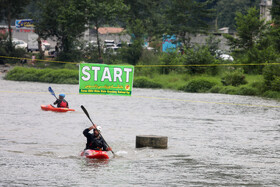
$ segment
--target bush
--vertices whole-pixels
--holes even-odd
[[[222,89],[222,87],[217,85],[216,85],[209,90],[211,93],[220,93],[220,92]]]
[[[82,56],[82,52],[76,49],[74,49],[67,51],[63,51],[59,52],[56,58],[56,60],[60,61],[73,62],[79,62],[82,58],[83,54]]]
[[[45,69],[28,68],[20,67],[16,67],[10,71],[6,74],[5,79],[10,80],[23,81],[44,82],[52,83],[65,84],[78,84],[79,82],[79,72],[76,70],[61,69],[63,70]]]
[[[187,64],[187,71],[191,74],[202,74],[207,73],[212,75],[216,75],[217,73],[217,67],[215,66],[210,67],[202,66],[200,66],[206,64],[204,65],[214,64],[216,61],[214,56],[212,56],[208,48],[206,47],[201,47],[197,46],[196,48],[193,48],[186,50],[186,54],[183,55],[183,61],[186,66]],[[193,65],[195,66],[190,66]]]
[[[260,47],[255,46],[252,48],[246,51],[245,56],[245,58],[240,59],[240,63],[245,64],[249,64],[253,63],[256,64],[260,64],[266,62],[275,62],[278,56],[277,52],[275,50],[272,45],[271,46],[265,47],[258,46]],[[262,65],[256,66],[244,66],[244,69],[245,73],[249,73],[260,74],[263,70],[264,66]]]
[[[153,51],[143,50],[142,56],[141,57],[137,64],[140,67],[136,68],[135,69],[135,75],[138,76],[150,76],[154,74],[157,74],[161,72],[161,67],[153,67],[149,65],[153,65],[158,64],[160,63],[160,59],[158,54],[157,56]]]
[[[135,39],[132,45],[130,46],[125,46],[118,50],[118,55],[120,59],[121,59],[123,63],[132,64],[130,65],[135,65],[137,64],[139,60],[142,55],[143,50],[142,43],[142,39]]]
[[[27,53],[25,49],[17,48],[15,48],[15,46],[12,42],[12,45],[8,40],[8,35],[6,34],[1,34],[0,32],[0,56],[18,57],[22,57],[24,58],[26,54]],[[21,61],[18,59],[13,59],[7,58],[5,59],[0,59],[0,63],[3,64],[7,62],[10,63],[16,63]]]
[[[262,81],[258,81],[256,82],[252,82],[249,86],[253,88],[257,88],[256,89],[260,91],[258,92],[264,92],[265,90],[264,89],[265,85],[264,87],[264,82]]]
[[[133,87],[142,88],[162,88],[162,85],[151,80],[146,77],[137,77],[139,78],[135,78],[133,85]]]
[[[271,90],[274,91],[280,91],[280,77],[278,76],[276,77],[275,78],[272,82],[271,80]]]
[[[263,96],[268,98],[279,99],[280,97],[280,93],[276,91],[274,91],[268,90],[270,91],[266,91],[263,95]]]
[[[276,89],[277,82],[276,78],[277,79],[279,79],[280,75],[280,66],[274,65],[268,65],[270,66],[266,66],[263,70],[264,81],[265,85],[265,89],[268,90]],[[274,85],[272,89],[272,84]],[[275,79],[276,81],[274,81]]]
[[[159,83],[163,86],[162,88],[168,89],[179,90],[177,89],[185,85],[189,78],[189,77],[184,74],[173,73],[173,72],[166,75],[158,74],[154,74],[151,76],[150,76],[153,81]]]
[[[160,64],[164,66],[160,68],[160,73],[164,74],[168,74],[172,72],[182,73],[183,72],[182,67],[174,66],[175,65],[183,65],[183,58],[175,52],[169,52],[167,53],[165,52],[161,54],[160,59]]]
[[[74,64],[66,63],[64,66],[65,69],[78,70],[79,70],[79,66],[76,64]]]
[[[231,86],[225,86],[227,87],[223,87],[220,91],[220,93],[226,94],[237,95],[238,93],[238,88]]]
[[[192,80],[185,86],[179,89],[186,92],[196,92],[201,93],[209,91],[212,87],[213,87],[218,83],[215,83],[215,82],[204,79],[196,79]]]
[[[240,87],[237,91],[237,94],[240,95],[247,95],[254,96],[258,95],[258,90],[255,88],[250,87],[246,86],[244,86]]]
[[[227,86],[231,85],[234,86],[238,86],[243,84],[247,84],[247,81],[245,80],[245,76],[241,70],[239,69],[232,72],[228,72],[225,76],[222,77],[222,81],[223,85]]]

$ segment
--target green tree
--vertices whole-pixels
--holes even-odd
[[[124,16],[125,26],[128,32],[132,36],[133,45],[125,50],[123,52],[122,60],[129,62],[131,64],[135,65],[138,61],[143,53],[143,49],[144,41],[152,41],[152,36],[153,36],[159,33],[159,28],[158,26],[161,22],[159,14],[161,2],[161,0],[156,0],[152,1],[148,0],[124,0],[124,2],[129,8],[128,13]]]
[[[187,34],[203,33],[209,29],[209,21],[214,15],[214,10],[208,8],[208,5],[211,1],[198,2],[194,0],[173,0],[166,4],[165,18],[166,22],[165,27],[167,34],[172,35],[174,34],[178,36],[179,40],[187,47],[191,44],[189,42],[191,37]]]
[[[214,56],[217,55],[217,51],[219,50],[219,45],[221,41],[220,39],[216,39],[214,35],[212,34],[210,34],[206,39],[206,46],[208,47],[209,51],[213,57]]]
[[[136,65],[142,54],[143,50],[144,40],[145,35],[146,37],[146,33],[143,24],[143,20],[139,19],[134,19],[136,20],[130,20],[128,25],[128,31],[130,34],[131,35],[133,44],[129,47],[126,47],[125,50],[122,50],[122,55],[123,60],[133,65]]]
[[[274,0],[273,3],[271,10],[272,20],[271,31],[270,36],[271,36],[270,40],[273,44],[278,53],[280,52],[280,1],[276,1]]]
[[[228,27],[233,30],[237,29],[236,28],[236,25],[234,19],[236,15],[236,12],[240,12],[244,14],[248,8],[255,7],[258,9],[260,1],[261,0],[218,0],[216,7],[217,14],[216,17],[216,23],[218,28],[224,27]]]
[[[213,64],[217,61],[215,61],[215,57],[212,55],[211,54],[209,48],[206,46],[196,46],[192,48],[190,48],[185,50],[185,54],[183,56],[184,61],[183,63],[188,66],[186,66],[188,73],[193,74],[203,74],[205,73],[209,74],[214,75],[217,73],[217,68],[216,66],[210,67],[204,67],[200,65],[205,64]]]
[[[269,28],[265,21],[260,19],[259,11],[255,8],[249,8],[246,14],[238,13],[235,18],[237,27],[237,38],[230,35],[225,35],[226,39],[227,38],[232,49],[235,54],[235,59],[243,64],[256,63],[263,63],[267,62],[268,63],[273,61],[277,59],[277,55],[273,46],[273,42],[270,35],[271,31],[271,27]],[[245,73],[261,73],[264,66],[251,66],[253,67],[244,66]]]
[[[73,61],[79,59],[80,55],[76,47],[78,40],[82,35],[86,28],[87,21],[85,12],[87,4],[85,0],[82,1],[78,0],[62,0],[58,1],[54,0],[46,0],[40,4],[41,11],[36,15],[34,17],[35,21],[35,32],[40,36],[38,37],[47,38],[52,37],[56,39],[60,45],[61,50],[62,50],[59,54],[58,58],[62,60],[68,60]]]
[[[27,17],[31,18],[36,21],[35,26],[38,21],[39,19],[40,21],[40,16],[37,16],[41,14],[40,4],[44,3],[45,0],[30,0],[30,2],[25,8],[25,12],[21,14],[23,17]],[[44,58],[44,51],[42,49],[42,45],[41,38],[44,38],[36,27],[35,28],[35,33],[38,34],[38,38],[37,38],[39,53],[39,58],[42,59]]]
[[[237,37],[235,38],[234,36],[227,34],[224,36],[227,38],[232,49],[240,49],[245,51],[252,48],[257,42],[261,40],[261,38],[264,34],[265,28],[264,20],[260,20],[259,15],[259,11],[255,8],[249,8],[246,14],[242,14],[241,12],[237,12],[236,15],[235,22],[236,20],[237,30]]]
[[[129,32],[135,36],[135,38],[141,38],[145,35],[151,36],[155,34],[156,33],[160,33],[157,31],[161,28],[157,27],[162,23],[162,17],[161,17],[164,1],[165,0],[152,0],[154,1],[146,0],[124,0],[124,3],[130,8],[125,16],[126,26],[129,30]],[[141,28],[139,32],[139,24],[141,21],[142,30]]]
[[[99,36],[98,29],[113,20],[120,15],[125,13],[125,10],[126,12],[128,8],[123,2],[123,0],[86,0],[86,4],[87,6],[86,10],[87,14],[87,19],[89,20],[89,24],[94,26],[94,28],[96,31],[96,33],[98,48],[99,57],[101,57],[101,48]]]
[[[29,0],[0,0],[0,22],[2,18],[3,19],[4,19],[8,25],[9,38],[9,49],[12,50],[13,50],[12,39],[12,34],[11,23],[12,19],[20,18],[19,17],[19,15],[24,12],[24,8],[29,2]]]
[[[279,25],[280,23],[280,1],[274,0],[273,1],[272,7],[271,9],[271,13],[274,24]]]

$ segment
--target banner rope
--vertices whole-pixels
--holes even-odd
[[[267,63],[262,63],[240,64],[195,64],[177,65],[162,65],[158,64],[152,65],[135,65],[134,67],[140,68],[145,67],[181,67],[206,67],[223,66],[257,66],[276,65],[280,65],[280,63],[269,63],[265,62]],[[58,61],[50,60],[38,59],[34,59],[18,57],[0,56],[0,58],[12,59],[23,60],[37,61],[48,62],[61,63],[78,64],[82,62],[74,62]]]

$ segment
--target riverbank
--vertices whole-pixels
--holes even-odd
[[[133,87],[138,88],[156,88],[174,90],[195,93],[215,93],[235,95],[239,95],[256,96],[280,100],[280,92],[266,89],[265,81],[263,75],[238,74],[234,73],[226,76],[222,75],[211,76],[206,74],[198,75],[192,75],[184,73],[154,74],[147,76],[142,76],[135,73]],[[2,66],[0,68],[4,79],[18,81],[44,82],[62,84],[79,84],[79,73],[78,69],[69,69],[65,68],[59,69],[54,69],[46,68],[40,69],[31,67],[11,66]]]
[[[1,77],[5,76],[7,72],[13,68],[13,67],[8,64],[0,64],[0,75]]]

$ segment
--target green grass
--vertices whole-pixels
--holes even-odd
[[[185,85],[188,80],[188,77],[186,75],[182,74],[172,74],[162,75],[156,74],[158,75],[154,75],[151,79],[155,82],[160,83],[164,89],[170,89],[177,90],[181,87]]]
[[[23,67],[15,67],[7,73],[4,78],[5,79],[10,80],[21,81],[42,82],[54,83],[61,84],[78,84],[79,80],[79,74],[78,70],[62,69],[58,69],[60,70],[46,68],[46,69],[29,68]]]
[[[190,80],[199,79],[204,78],[202,79],[206,79],[219,85],[221,85],[221,77],[219,76],[213,76],[203,75],[197,76],[199,75],[178,74],[174,73],[171,73],[169,74],[160,75],[160,74],[153,75],[151,79],[154,81],[159,83],[162,84],[163,88],[165,89],[169,89],[178,90],[182,87],[186,85]]]
[[[228,94],[237,95],[244,95],[259,96],[268,98],[272,98],[277,100],[280,99],[280,93],[276,91],[265,90],[264,79],[262,75],[249,75],[245,74],[245,78],[248,83],[243,85],[237,86],[224,86],[221,81],[222,79],[222,75],[211,76],[209,75],[194,75],[174,73],[166,74],[161,74],[155,73],[148,76],[139,76],[135,75],[134,80],[134,87],[149,88],[158,88],[176,90],[182,90],[188,92],[203,92]],[[64,69],[54,69],[46,68],[42,69],[23,67],[18,67],[16,66],[6,74],[5,79],[9,80],[22,81],[43,82],[63,84],[78,84],[79,80],[79,73],[76,66],[71,66],[70,69],[62,68]]]
[[[264,80],[263,76],[261,75],[246,75],[246,79],[248,82],[248,84],[253,84],[259,82],[263,82]]]

